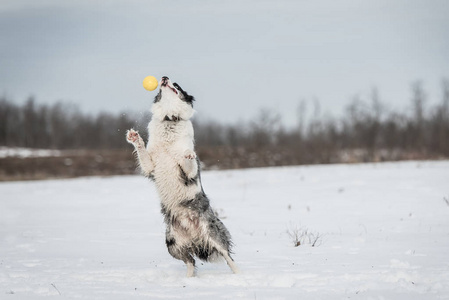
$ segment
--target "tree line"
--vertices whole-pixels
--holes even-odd
[[[400,111],[388,108],[381,100],[375,88],[367,100],[357,96],[347,105],[343,114],[339,117],[323,115],[318,101],[312,101],[312,109],[308,109],[310,102],[300,101],[297,110],[297,126],[285,127],[280,115],[268,109],[262,109],[250,122],[227,125],[205,120],[194,121],[197,149],[210,167],[215,165],[227,168],[278,165],[364,161],[374,161],[449,157],[449,81],[443,79],[441,98],[436,104],[430,105],[425,91],[421,82],[415,82],[411,87],[411,95],[408,107]],[[135,128],[146,136],[146,127],[151,117],[149,112],[138,113],[134,112],[111,113],[103,112],[93,115],[84,113],[75,105],[61,102],[54,104],[39,104],[31,97],[21,106],[3,97],[0,101],[0,146],[60,149],[129,149],[124,137],[127,129]]]
[[[239,157],[239,152],[244,154],[241,159],[248,159],[251,167],[251,158],[255,160],[255,166],[264,165],[280,165],[347,162],[361,162],[412,159],[449,158],[449,81],[442,80],[441,100],[432,106],[428,104],[429,100],[421,82],[412,83],[409,105],[401,111],[390,109],[381,101],[378,91],[374,88],[368,100],[356,96],[345,108],[344,114],[338,118],[322,114],[318,100],[313,102],[311,113],[307,114],[307,102],[302,100],[298,106],[298,125],[292,129],[283,126],[281,116],[268,110],[261,110],[255,120],[244,125],[222,125],[218,123],[204,123],[195,133],[199,145],[206,145],[220,148],[225,147],[229,157]]]
[[[59,102],[50,105],[36,103],[35,99],[31,97],[22,105],[15,104],[5,98],[0,99],[0,145],[14,147],[61,149],[121,149],[127,147],[125,140],[125,131],[132,127],[141,129],[145,128],[143,121],[150,118],[149,113],[144,114],[132,113],[122,113],[116,114],[105,112],[101,112],[95,115],[83,113],[78,106],[70,103]]]

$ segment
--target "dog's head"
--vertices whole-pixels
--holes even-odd
[[[168,77],[163,76],[160,83],[160,88],[158,94],[156,95],[152,109],[153,117],[161,121],[171,121],[188,120],[194,115],[193,105],[194,97],[190,95],[185,91],[176,83],[172,84]]]

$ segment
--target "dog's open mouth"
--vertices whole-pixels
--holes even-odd
[[[161,87],[167,87],[171,89],[175,94],[178,94],[178,91],[176,89],[171,83],[168,77],[164,76],[163,78],[162,76],[161,83]]]
[[[167,86],[176,94],[178,94],[178,91],[173,87],[169,85]]]

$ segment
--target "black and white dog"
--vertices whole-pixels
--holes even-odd
[[[147,147],[138,133],[131,128],[127,133],[127,141],[134,145],[138,160],[143,174],[154,181],[161,200],[161,209],[166,225],[166,243],[169,253],[175,258],[183,261],[187,266],[187,277],[195,276],[195,257],[205,261],[213,261],[218,258],[223,257],[233,272],[237,274],[238,270],[230,254],[232,244],[230,233],[211,208],[209,204],[209,200],[203,190],[201,182],[199,161],[194,150],[194,131],[190,119],[194,114],[193,105],[194,98],[185,91],[176,83],[172,84],[168,77],[163,76],[161,80],[161,85],[152,107],[152,118],[148,126],[149,138]]]

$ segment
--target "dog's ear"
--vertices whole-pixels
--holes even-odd
[[[193,101],[195,101],[195,98],[192,96],[188,94],[186,93],[188,92],[183,92],[184,98],[185,96],[185,101],[191,104],[193,104]]]
[[[154,103],[156,103],[160,101],[162,96],[161,94],[161,90],[159,90],[158,94],[155,96],[153,104]]]
[[[194,97],[190,95],[180,87],[180,85],[176,83],[173,83],[174,87],[182,94],[181,99],[186,102],[193,106],[193,101],[195,101]]]

